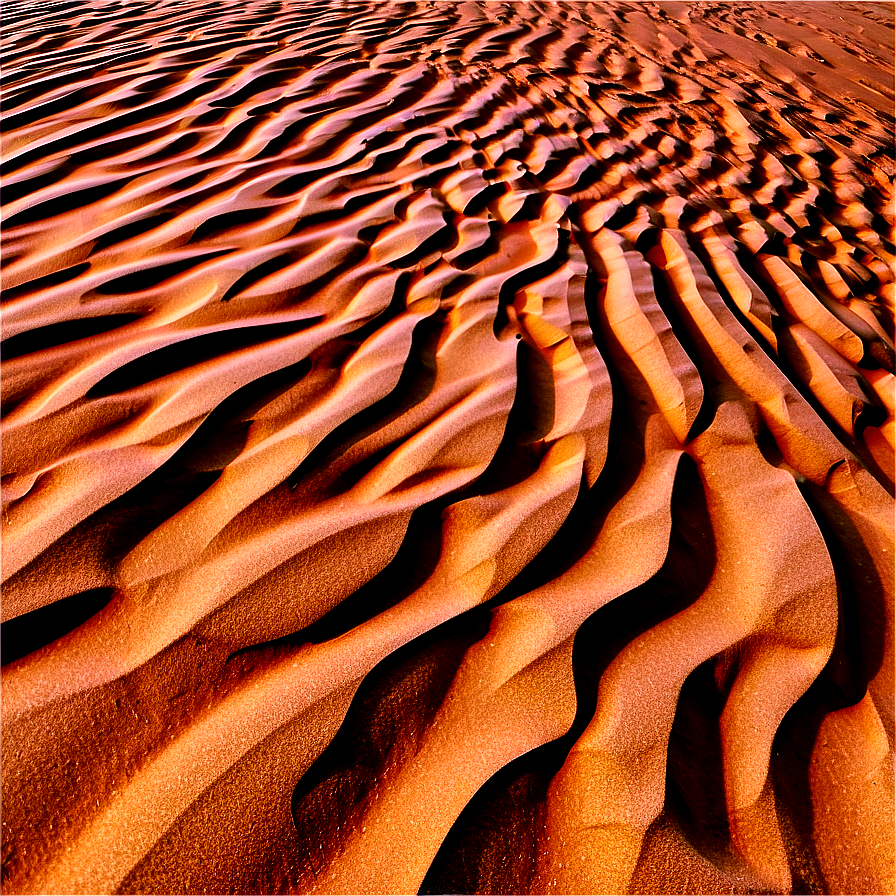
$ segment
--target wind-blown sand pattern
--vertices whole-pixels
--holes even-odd
[[[893,5],[865,3],[168,2],[74,3],[4,4],[3,553],[3,879],[5,893],[893,893]]]

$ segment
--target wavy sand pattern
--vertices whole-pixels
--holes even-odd
[[[893,6],[873,3],[215,2],[71,2],[4,5],[3,577],[3,880],[6,893],[627,893],[893,893]]]

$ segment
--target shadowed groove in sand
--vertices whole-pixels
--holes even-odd
[[[8,2],[2,40],[3,140],[3,885],[10,892],[884,892],[892,890],[894,339],[892,10],[877,4],[613,2],[175,2],[75,3],[34,7]]]

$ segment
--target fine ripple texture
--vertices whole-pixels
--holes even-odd
[[[3,884],[6,893],[893,893],[893,302],[893,7],[881,3],[289,2],[252,0],[8,3],[3,8],[2,572],[3,576]]]

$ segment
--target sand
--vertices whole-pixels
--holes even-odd
[[[893,893],[894,626],[893,11],[892,3],[528,2],[85,2],[4,5],[2,296],[2,812],[4,893]]]

